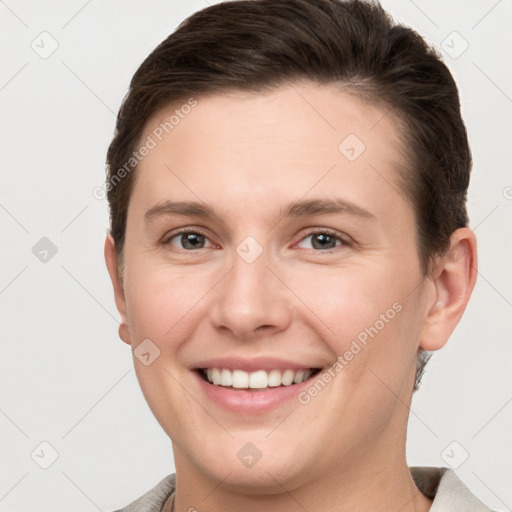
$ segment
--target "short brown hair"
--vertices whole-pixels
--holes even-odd
[[[401,191],[414,207],[419,257],[424,275],[430,272],[435,257],[447,250],[452,232],[468,224],[466,201],[471,165],[471,155],[465,127],[461,117],[458,90],[452,77],[437,51],[431,47],[412,29],[395,23],[379,4],[353,0],[246,0],[219,3],[199,11],[188,18],[146,58],[133,77],[117,118],[116,131],[107,153],[107,186],[112,233],[118,258],[122,259],[129,200],[135,179],[136,163],[129,163],[150,117],[166,105],[207,94],[240,90],[261,92],[305,79],[320,84],[338,84],[346,91],[391,112],[400,125],[408,167],[399,171]],[[416,377],[415,390],[421,377],[426,358],[422,352]],[[123,179],[119,181],[118,171],[124,168]]]

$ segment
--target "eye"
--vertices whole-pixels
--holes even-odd
[[[331,250],[344,245],[348,247],[349,243],[342,239],[334,233],[324,229],[309,234],[299,242],[298,246],[305,249],[322,250]],[[306,246],[307,243],[310,246]]]
[[[182,231],[165,239],[163,242],[164,245],[171,245],[180,249],[188,251],[196,249],[201,249],[209,247],[212,245],[208,238],[204,235],[198,232],[194,231]]]

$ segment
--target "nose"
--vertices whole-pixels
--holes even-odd
[[[210,314],[215,327],[219,330],[229,331],[233,336],[242,340],[249,340],[264,336],[275,334],[286,329],[290,324],[292,312],[289,295],[283,284],[275,275],[275,271],[268,268],[269,261],[264,251],[256,260],[249,263],[235,252],[231,269],[216,287]]]

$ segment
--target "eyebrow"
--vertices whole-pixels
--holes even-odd
[[[302,200],[297,201],[290,204],[286,207],[280,209],[279,216],[283,218],[312,216],[316,215],[337,214],[342,214],[355,216],[368,219],[374,219],[375,215],[353,203],[339,198],[333,199],[324,199]],[[204,218],[214,218],[221,220],[219,215],[216,214],[213,208],[204,203],[193,201],[165,201],[156,205],[146,212],[145,217],[146,221],[158,216],[177,215],[188,216],[192,216]]]
[[[148,221],[154,217],[172,215],[193,216],[206,218],[211,217],[219,219],[219,216],[213,211],[214,210],[204,203],[192,201],[165,201],[156,205],[146,212],[145,217],[146,221]]]
[[[336,198],[334,199],[326,199],[300,200],[292,203],[280,211],[280,216],[285,217],[298,217],[329,214],[346,214],[371,219],[376,217],[373,214],[353,203],[343,199]]]

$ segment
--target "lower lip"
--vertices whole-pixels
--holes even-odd
[[[205,381],[198,371],[193,371],[196,377],[202,390],[211,401],[227,410],[240,413],[260,413],[272,410],[284,404],[288,401],[295,399],[296,401],[299,393],[307,388],[317,376],[316,374],[301,383],[287,386],[271,387],[260,390],[247,391],[242,389],[235,389],[231,387],[217,386]]]

